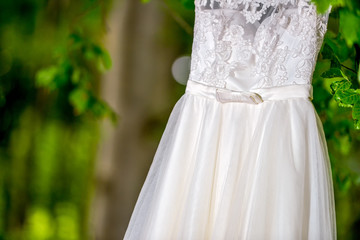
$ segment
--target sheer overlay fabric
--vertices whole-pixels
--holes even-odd
[[[147,239],[152,240],[200,239],[289,240],[301,240],[305,239],[322,240],[336,239],[334,200],[330,164],[322,125],[312,103],[312,75],[327,26],[328,13],[321,15],[316,12],[316,7],[306,0],[195,0],[195,20],[191,70],[185,93],[174,107],[169,119],[147,177],[137,201],[125,236],[127,240]]]

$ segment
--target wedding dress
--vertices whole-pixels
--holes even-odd
[[[312,75],[327,26],[328,14],[317,14],[315,6],[308,0],[195,0],[196,12],[190,74],[185,93],[177,103],[171,114],[134,210],[125,236],[125,240],[154,240],[201,239],[292,240],[308,239],[319,240],[336,239],[336,233],[333,188],[327,148],[322,126],[312,103]]]

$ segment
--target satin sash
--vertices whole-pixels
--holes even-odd
[[[189,80],[186,88],[186,92],[200,96],[216,99],[218,101],[222,103],[235,102],[247,103],[252,104],[258,104],[267,101],[284,100],[296,98],[302,98],[312,100],[313,96],[313,90],[312,85],[308,84],[298,85],[291,85],[275,87],[254,89],[247,91],[236,91],[222,88],[218,88],[211,86],[206,85],[201,83]]]

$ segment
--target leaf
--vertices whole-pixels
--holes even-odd
[[[332,48],[326,43],[324,43],[324,46],[323,46],[321,54],[322,54],[324,60],[325,59],[331,59],[333,52]],[[326,42],[326,39],[325,40]]]
[[[360,130],[360,120],[356,119],[354,121],[354,127],[356,130]]]
[[[341,64],[338,58],[334,52],[334,51],[330,45],[326,43],[325,43],[321,53],[324,60],[325,59],[329,59],[331,63],[331,68],[341,68]]]
[[[84,39],[80,34],[76,33],[71,33],[69,36],[69,38],[71,42],[71,48],[73,49],[77,49],[81,47],[84,43],[85,41]]]
[[[110,69],[112,65],[112,63],[110,55],[106,50],[97,45],[93,45],[91,49],[91,52],[94,54],[92,55],[98,57],[98,70],[102,72],[106,72],[105,71]]]
[[[95,55],[99,56],[103,54],[103,49],[99,46],[94,44],[92,47],[92,51],[93,51]]]
[[[76,43],[83,42],[83,38],[77,33],[71,33],[70,35],[69,33],[69,38]]]
[[[328,9],[330,5],[331,4],[329,0],[313,0],[313,2],[315,2],[317,6],[317,9],[319,13],[325,13]]]
[[[345,104],[340,102],[337,104],[341,107],[346,108],[351,108],[354,106],[350,104]]]
[[[80,82],[81,78],[81,70],[79,68],[75,68],[73,72],[72,73],[71,79],[72,83],[77,84]]]
[[[331,4],[332,8],[343,6],[345,5],[345,0],[312,0],[312,2],[316,3],[318,12],[321,13],[325,13],[329,8]]]
[[[333,95],[336,91],[341,90],[346,90],[350,88],[352,84],[351,83],[350,81],[343,79],[345,80],[338,81],[334,81],[336,82],[331,83],[330,87],[332,91],[332,93]]]
[[[110,54],[109,55],[108,51],[103,50],[101,57],[103,64],[106,70],[109,70],[112,66],[112,62]]]
[[[96,51],[94,51],[94,48],[85,48],[84,56],[86,60],[90,60],[88,61],[95,59],[97,56],[98,55]]]
[[[91,105],[91,110],[95,117],[100,118],[109,117],[113,124],[116,124],[118,120],[118,116],[107,103],[101,100],[94,98],[92,99],[93,103]]]
[[[342,104],[349,105],[355,104],[358,101],[360,101],[360,95],[356,90],[352,89],[348,89],[346,90],[340,90],[336,91],[335,95],[334,96],[335,100],[342,103]]]
[[[328,31],[326,36],[324,40],[328,46],[332,49],[333,53],[337,58],[340,62],[342,62],[346,61],[349,57],[349,53],[350,49],[348,47],[344,38],[338,32],[336,35],[332,36],[330,36],[331,34],[329,33],[332,33]]]
[[[343,177],[338,176],[337,175],[336,180],[341,191],[347,191],[351,186],[351,177],[348,175],[347,175]]]
[[[70,102],[73,106],[77,115],[83,114],[88,108],[90,96],[89,97],[89,92],[85,89],[81,88],[77,88],[70,92],[69,96],[69,100]]]
[[[193,9],[195,8],[194,1],[195,0],[181,0],[181,4],[186,8],[189,9]]]
[[[354,119],[360,120],[360,101],[357,101],[354,105],[352,115]]]
[[[330,68],[329,70],[321,74],[321,77],[326,78],[330,78],[343,77],[344,75],[340,68]]]
[[[54,80],[59,71],[59,68],[56,66],[52,66],[41,70],[36,73],[35,79],[35,83],[37,87],[45,87],[51,89],[49,90],[53,90],[56,89],[56,85]]]
[[[342,9],[339,11],[340,15],[340,29],[342,34],[346,40],[347,43],[349,47],[353,46],[354,42],[360,44],[360,31],[359,33],[360,25],[360,16],[355,15],[355,13],[346,9]]]

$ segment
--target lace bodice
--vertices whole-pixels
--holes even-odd
[[[190,80],[204,83],[208,85],[235,90],[246,90],[296,84],[311,84],[312,77],[318,53],[320,49],[326,29],[328,17],[328,13],[321,15],[316,13],[316,7],[308,0],[195,0],[196,12],[193,47],[191,65]]]

